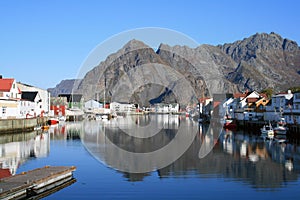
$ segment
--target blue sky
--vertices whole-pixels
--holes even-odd
[[[65,0],[59,1],[28,1],[1,0],[0,5],[0,73],[5,77],[13,77],[22,82],[45,88],[53,87],[63,79],[75,78],[82,64],[92,50],[98,45],[118,33],[138,28],[149,27],[158,27],[175,30],[192,38],[200,44],[221,44],[237,41],[256,33],[267,32],[275,32],[286,38],[294,40],[300,44],[300,16],[299,12],[300,6],[299,1],[285,0],[281,1],[277,0],[270,1],[256,0],[239,0],[227,1],[223,0],[191,1],[187,0],[177,1],[156,0],[146,1],[125,1],[93,1],[89,0],[85,1],[74,0],[70,1]]]

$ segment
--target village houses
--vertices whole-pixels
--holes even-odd
[[[15,78],[3,78],[0,75],[0,119],[8,119],[25,118],[29,118],[41,116],[48,115],[50,108],[50,94],[45,90],[32,86],[16,82]]]

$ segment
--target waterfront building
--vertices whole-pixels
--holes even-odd
[[[29,118],[44,115],[41,113],[45,111],[42,111],[42,106],[41,104],[42,100],[38,93],[39,92],[34,92],[26,91],[28,92],[23,91],[21,96],[20,105],[20,114],[21,118]]]
[[[68,106],[69,109],[79,109],[79,110],[83,109],[83,105],[84,99],[82,95],[83,94],[59,94],[58,97],[65,97],[67,98]]]
[[[156,103],[158,104],[154,104],[154,111],[158,113],[178,113],[179,111],[179,104],[177,103],[172,103],[168,104],[162,103]]]
[[[87,112],[95,113],[96,112],[101,108],[103,108],[103,104],[93,99],[91,99],[87,101],[84,104],[84,111]]]
[[[111,102],[110,104],[110,108],[112,112],[118,113],[119,112],[126,113],[135,112],[137,108],[137,105],[128,103],[115,102]]]
[[[291,98],[291,101],[288,101],[283,112],[283,116],[285,119],[286,123],[291,124],[300,124],[300,93],[294,93],[293,96],[293,98]]]
[[[66,114],[66,110],[68,105],[67,98],[65,97],[51,97],[50,102],[50,116],[65,116]]]
[[[289,89],[287,93],[282,93],[275,95],[272,96],[271,100],[267,106],[266,107],[266,111],[264,114],[264,120],[269,121],[278,121],[283,117],[283,113],[284,109],[293,97],[293,95]]]
[[[19,101],[21,97],[21,92],[16,83],[16,80],[12,78],[3,78],[0,75],[0,119],[4,119],[17,118],[19,117]]]
[[[28,100],[32,102],[34,101],[36,104],[36,105],[33,112],[32,110],[31,112],[35,113],[36,116],[41,116],[41,117],[49,114],[50,110],[50,93],[46,90],[30,85],[18,82],[17,84],[22,93],[26,93],[26,97],[24,96],[26,99],[24,100]],[[23,108],[21,109],[25,109],[27,108]],[[36,93],[36,97],[35,95]]]
[[[241,94],[235,94],[234,96],[235,100],[233,105],[234,111],[234,118],[241,121],[245,120],[247,121],[260,120],[262,119],[264,115],[265,107],[266,106],[268,102],[268,98],[265,94],[261,94],[255,91],[251,91],[253,92],[248,92]]]

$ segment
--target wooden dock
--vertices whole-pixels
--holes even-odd
[[[32,170],[27,172],[23,172],[17,175],[1,179],[0,180],[0,199],[16,199],[29,198],[33,196],[40,196],[44,194],[49,194],[49,191],[53,191],[54,188],[58,188],[58,190],[62,188],[63,185],[65,187],[70,184],[66,184],[70,182],[74,183],[73,172],[77,169],[73,166],[71,167],[59,166],[45,166],[45,167]]]

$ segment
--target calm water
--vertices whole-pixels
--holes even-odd
[[[46,197],[46,199],[199,199],[283,199],[299,199],[300,146],[295,144],[272,141],[264,141],[255,134],[240,132],[222,131],[207,127],[200,127],[194,122],[189,119],[166,115],[159,115],[155,116],[135,116],[106,121],[86,121],[78,123],[66,123],[52,128],[47,132],[36,134],[36,132],[24,134],[0,136],[0,163],[2,168],[10,168],[12,173],[18,173],[47,165],[76,166],[78,170],[74,172],[75,183],[61,190]]]

